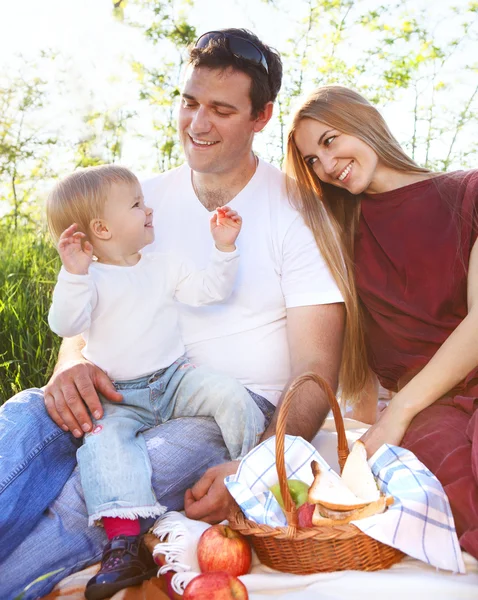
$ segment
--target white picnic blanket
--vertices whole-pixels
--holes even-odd
[[[344,600],[368,600],[385,596],[390,600],[402,600],[406,597],[410,600],[478,600],[478,562],[468,554],[462,553],[467,575],[453,574],[447,571],[441,571],[422,562],[408,557],[387,570],[373,572],[345,571],[302,576],[279,573],[260,564],[255,556],[250,574],[241,577],[249,592],[249,600],[268,600],[271,596],[285,600]],[[188,519],[180,513],[168,513],[156,521],[155,533],[160,537],[169,534],[168,544],[157,544],[156,552],[165,553],[166,563],[164,570],[176,571],[172,584],[180,594],[187,583],[198,574],[196,547],[200,534],[209,526]],[[313,444],[332,467],[338,469],[336,453],[337,437],[332,419],[328,419]],[[367,425],[346,418],[344,421],[349,444],[359,438],[366,431]]]

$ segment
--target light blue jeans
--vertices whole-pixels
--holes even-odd
[[[185,356],[177,359],[173,364],[150,375],[130,381],[115,382],[115,387],[123,396],[122,403],[114,403],[103,399],[104,417],[94,421],[93,431],[85,436],[84,442],[77,453],[82,485],[89,516],[89,524],[93,525],[103,517],[144,518],[158,516],[167,510],[157,500],[151,485],[152,471],[145,440],[141,432],[172,419],[183,417],[213,417],[218,425],[231,458],[236,459],[246,455],[258,442],[264,430],[264,416],[247,391],[236,379],[192,365]]]
[[[50,592],[56,583],[71,573],[82,569],[100,559],[106,538],[103,528],[87,526],[88,518],[75,457],[80,441],[59,429],[46,413],[41,389],[33,389],[20,393],[0,408],[0,600],[12,600],[31,582],[37,578],[58,569],[63,570],[31,587],[22,600],[34,600]],[[153,469],[152,484],[158,501],[167,506],[169,510],[182,510],[185,490],[193,485],[208,468],[230,459],[217,424],[210,418],[197,417],[173,419],[143,433]],[[249,392],[265,416],[267,426],[275,408],[266,400]],[[146,531],[154,520],[142,522],[142,530]]]

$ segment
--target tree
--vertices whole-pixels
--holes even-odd
[[[108,163],[115,163],[121,160],[123,145],[123,138],[127,130],[128,123],[137,113],[120,108],[115,110],[107,110],[103,112],[97,111],[87,114],[84,117],[85,130],[80,138],[76,143],[75,162],[75,167],[85,167],[98,165]]]
[[[410,1],[383,4],[348,0],[310,0],[292,6],[284,0],[265,1],[278,13],[288,12],[291,35],[282,53],[285,69],[283,87],[278,99],[279,117],[279,135],[274,133],[275,145],[267,147],[271,159],[280,164],[285,148],[285,130],[291,108],[299,96],[317,86],[329,84],[339,84],[355,88],[372,102],[386,108],[392,117],[389,121],[394,129],[400,123],[400,140],[420,163],[435,169],[447,169],[457,165],[470,166],[477,149],[474,132],[478,133],[476,75],[478,68],[475,49],[478,41],[478,2],[458,1],[459,7],[448,6],[434,11],[433,18],[428,9]],[[471,133],[469,146],[462,140],[466,130]],[[407,132],[403,132],[403,122],[409,123]]]
[[[21,223],[32,222],[32,210],[36,209],[34,191],[38,180],[51,174],[49,163],[49,149],[57,140],[44,131],[40,123],[36,122],[35,118],[45,102],[45,81],[38,77],[24,78],[18,75],[12,78],[4,77],[0,79],[0,189],[3,199],[11,207],[3,217],[4,223],[10,223],[16,230]]]
[[[469,132],[478,132],[478,110],[476,78],[478,63],[473,49],[478,45],[478,2],[462,2],[460,7],[449,6],[444,12],[437,11],[436,18],[432,19],[428,10],[412,10],[412,5],[407,4],[394,13],[394,20],[391,24],[386,10],[373,11],[364,16],[363,25],[377,36],[376,44],[368,50],[369,62],[376,63],[378,72],[383,74],[383,88],[375,87],[375,101],[382,103],[399,98],[403,101],[408,98],[411,116],[411,135],[405,143],[412,157],[425,166],[437,170],[447,170],[453,167],[473,166],[467,158],[470,148],[465,152],[457,145],[458,137],[463,134],[466,125]],[[471,135],[472,140],[476,139],[476,135]],[[476,142],[472,152],[476,152]]]
[[[175,115],[176,102],[180,94],[180,81],[185,59],[185,50],[197,37],[196,29],[186,21],[192,2],[186,0],[179,2],[172,0],[132,0],[124,11],[125,22],[142,29],[147,40],[161,52],[161,60],[151,65],[146,65],[138,61],[133,61],[132,66],[141,85],[140,100],[148,103],[153,111],[151,131],[152,143],[155,150],[158,170],[163,171],[176,166],[182,161],[178,140]]]

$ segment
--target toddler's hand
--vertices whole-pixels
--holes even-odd
[[[91,265],[93,254],[93,246],[87,241],[84,233],[76,231],[77,227],[75,222],[63,232],[60,237],[57,248],[64,267],[69,272],[73,274],[87,274],[90,263]]]
[[[242,219],[238,214],[238,213],[227,206],[223,206],[216,210],[210,221],[211,231],[216,247],[223,252],[231,252],[235,250],[235,242],[242,226]]]

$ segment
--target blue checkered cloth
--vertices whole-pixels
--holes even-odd
[[[384,445],[370,458],[369,463],[381,492],[394,497],[394,503],[382,514],[353,522],[358,528],[371,537],[435,567],[460,573],[466,572],[456,533],[448,499],[441,485],[434,475],[409,451],[396,446]],[[275,436],[258,445],[242,459],[237,473],[225,479],[226,486],[248,519],[257,523],[280,527],[287,525],[286,518],[275,497],[268,489],[278,481],[275,460]],[[333,470],[312,445],[300,437],[285,436],[285,460],[288,479],[299,479],[310,485],[313,480],[310,464],[315,459],[323,469]]]

